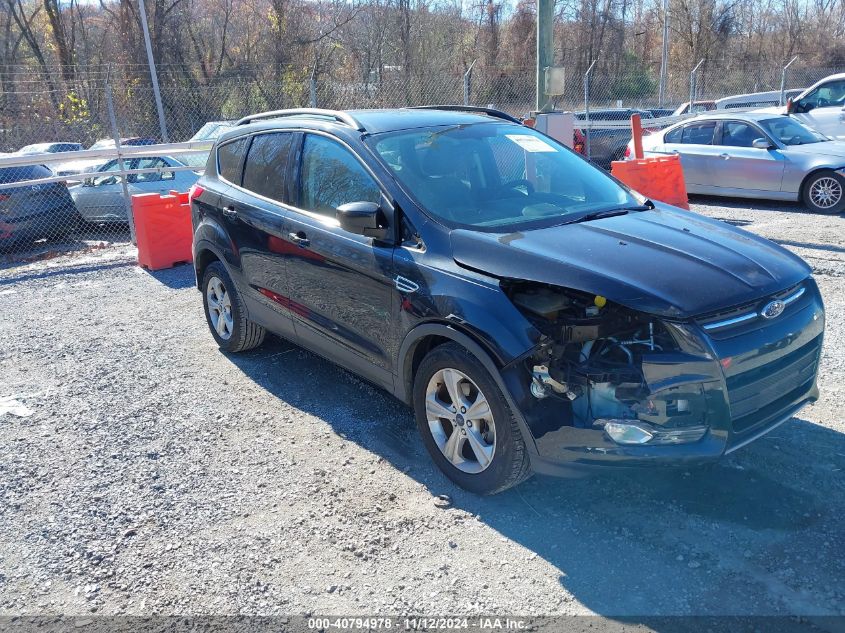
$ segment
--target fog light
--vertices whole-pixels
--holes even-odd
[[[653,434],[643,426],[634,421],[618,420],[607,420],[604,424],[604,429],[608,436],[615,442],[619,444],[634,445],[647,443],[653,438]]]
[[[616,443],[622,445],[641,445],[645,444],[656,445],[683,444],[699,441],[706,433],[709,427],[703,426],[684,427],[665,429],[636,420],[609,419],[607,420],[596,420],[596,425],[603,427],[607,435]]]

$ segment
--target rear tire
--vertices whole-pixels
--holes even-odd
[[[460,487],[477,494],[486,495],[496,494],[520,483],[531,476],[528,454],[519,426],[497,383],[478,359],[458,344],[448,343],[434,348],[422,361],[414,377],[413,402],[416,422],[424,444],[435,463],[447,477]]]
[[[802,189],[802,199],[807,208],[815,213],[832,214],[841,213],[845,208],[845,178],[831,170],[822,170],[811,175],[805,183]]]
[[[212,334],[221,349],[225,351],[235,353],[249,350],[260,346],[265,339],[266,331],[263,327],[249,320],[241,298],[229,273],[220,261],[214,261],[206,268],[201,286],[203,295],[203,303],[206,319]]]

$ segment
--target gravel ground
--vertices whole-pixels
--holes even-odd
[[[110,248],[0,270],[0,373],[0,522],[0,614],[135,614],[458,613],[639,615],[644,614],[845,614],[845,559],[842,555],[845,457],[843,320],[845,316],[845,218],[808,215],[793,206],[698,198],[692,208],[774,239],[807,259],[813,266],[828,308],[828,331],[821,375],[822,399],[796,418],[707,472],[604,475],[575,480],[536,478],[495,498],[479,498],[458,490],[434,468],[419,441],[409,411],[393,399],[316,356],[276,339],[259,351],[229,358],[220,353],[207,330],[189,266],[151,274],[135,267],[128,247]]]

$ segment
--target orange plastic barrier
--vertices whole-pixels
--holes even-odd
[[[643,158],[625,161],[614,161],[611,165],[611,174],[636,191],[652,199],[689,210],[689,206],[680,157],[676,155],[667,156]]]
[[[149,270],[158,270],[172,267],[177,264],[192,262],[192,230],[190,206],[187,195],[175,191],[167,195],[160,195],[155,193],[132,195],[132,210],[135,226],[139,265]]]

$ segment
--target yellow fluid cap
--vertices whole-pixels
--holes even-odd
[[[602,308],[606,305],[607,301],[605,297],[598,295],[594,297],[594,303],[597,307]]]

